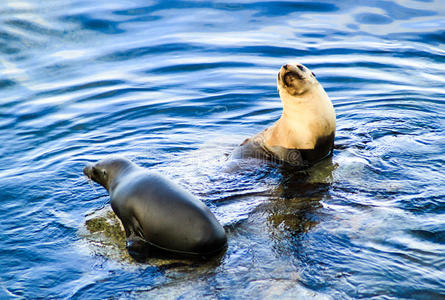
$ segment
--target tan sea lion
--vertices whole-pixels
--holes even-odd
[[[316,78],[314,73],[301,64],[285,64],[280,69],[277,80],[278,91],[283,105],[283,111],[280,119],[268,128],[252,137],[245,140],[233,154],[234,158],[250,157],[265,158],[273,160],[299,168],[306,168],[331,155],[334,143],[336,120],[335,112],[331,101],[323,88]]]

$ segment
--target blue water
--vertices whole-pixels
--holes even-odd
[[[366,298],[387,299],[396,298],[437,299],[445,296],[445,119],[445,1],[239,1],[235,2],[118,0],[96,1],[38,1],[1,1],[0,7],[0,298],[64,298],[87,299],[110,298],[225,299]],[[109,208],[109,197],[98,185],[94,191],[82,173],[83,165],[109,154],[121,154],[144,166],[169,176],[203,200],[227,229],[229,242],[225,255],[204,263],[153,260],[141,265],[128,258],[118,241],[90,231],[87,222]],[[252,161],[234,170],[227,166],[227,157],[239,143],[273,123],[281,114],[281,105],[274,80],[281,64],[297,60],[313,70],[331,98],[338,118],[335,155],[303,174],[290,174]],[[113,217],[104,214],[110,223]]]

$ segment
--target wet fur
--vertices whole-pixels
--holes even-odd
[[[158,252],[163,251],[171,254],[185,256],[210,256],[221,252],[226,245],[227,241],[224,229],[219,223],[207,206],[188,192],[170,180],[158,174],[144,169],[123,158],[111,157],[84,168],[84,175],[106,188],[110,195],[112,209],[121,221],[125,230],[128,250],[131,255],[136,258],[137,254]]]
[[[245,140],[235,152],[233,158],[252,157],[271,159],[302,168],[308,167],[332,154],[335,135],[335,113],[332,103],[323,88],[315,77],[314,73],[301,64],[287,64],[282,67],[277,77],[277,86],[283,106],[283,110],[281,118],[268,128],[251,138]]]

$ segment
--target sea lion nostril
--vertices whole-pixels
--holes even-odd
[[[91,165],[86,165],[83,169],[84,176],[85,175],[88,177],[90,177],[91,173],[92,167]]]
[[[283,65],[283,67],[286,71],[288,68],[288,64],[284,64],[286,65]]]

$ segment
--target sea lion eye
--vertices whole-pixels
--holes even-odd
[[[304,72],[304,67],[301,65],[297,65],[297,66],[300,70]]]
[[[106,170],[104,170],[106,169],[102,170],[103,176],[106,176],[107,174]]]

